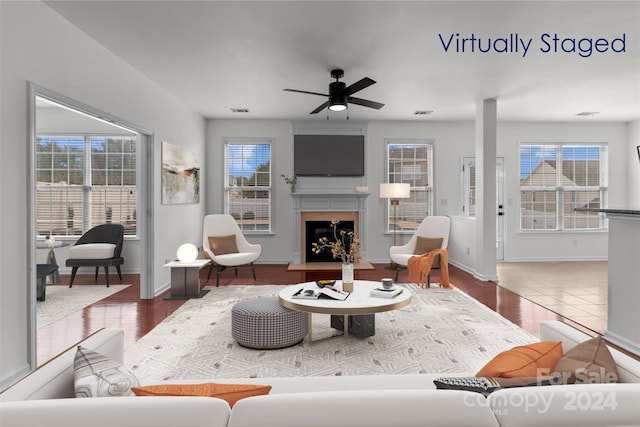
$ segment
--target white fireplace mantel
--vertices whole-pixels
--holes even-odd
[[[361,255],[363,260],[368,259],[366,253],[366,216],[365,214],[366,202],[369,193],[363,193],[352,191],[339,191],[341,190],[331,191],[324,190],[322,191],[303,191],[295,192],[290,194],[294,201],[293,246],[293,263],[301,263],[301,235],[302,231],[301,212],[357,212],[359,220],[358,235],[361,242]]]

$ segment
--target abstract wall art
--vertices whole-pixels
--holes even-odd
[[[163,141],[162,144],[162,171],[161,175],[162,185],[162,204],[176,204],[199,203],[200,199],[200,158],[194,153],[182,148]]]

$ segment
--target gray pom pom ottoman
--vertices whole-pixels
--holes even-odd
[[[308,313],[289,309],[281,305],[278,297],[261,297],[249,299],[236,303],[232,309],[232,336],[241,346],[258,349],[273,349],[282,348],[294,345],[302,341],[307,333]]]

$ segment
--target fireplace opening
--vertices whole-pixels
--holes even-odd
[[[331,241],[335,241],[333,227],[330,221],[305,221],[305,256],[306,262],[342,262],[339,258],[335,259],[329,249],[326,249],[318,254],[314,253],[312,249],[312,243],[318,242],[321,237],[326,237]],[[337,235],[339,236],[340,231],[350,232],[354,231],[354,221],[340,221],[337,227]]]

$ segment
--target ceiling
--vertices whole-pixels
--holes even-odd
[[[554,121],[632,121],[640,117],[640,1],[607,2],[443,1],[256,1],[168,1],[50,1],[48,6],[201,115],[210,118],[286,119],[416,120],[474,120],[477,99],[497,98],[499,120]],[[378,82],[354,95],[386,104],[380,111],[352,104],[346,112],[308,113],[327,100],[323,97],[282,91],[287,88],[327,93],[332,67],[345,69],[344,81],[348,86],[366,76]],[[625,34],[625,53],[597,52],[586,58],[576,53],[540,51],[546,46],[540,36],[546,33],[564,38],[605,38],[610,41]],[[517,52],[469,52],[455,52],[455,40],[470,37],[473,33],[485,47],[488,39],[497,40],[499,49],[506,45],[499,38],[533,39],[525,57],[520,44]],[[446,52],[439,37],[454,39]],[[434,111],[427,115],[415,115],[416,110]],[[578,116],[583,112],[599,112],[594,116]],[[249,113],[232,113],[237,109],[248,109]]]

